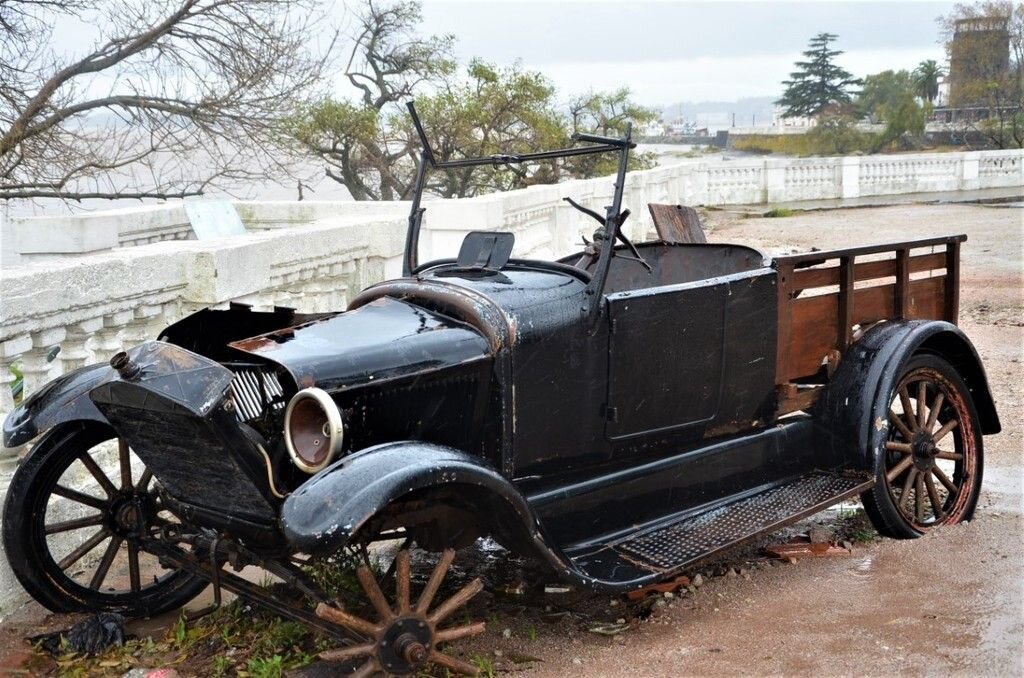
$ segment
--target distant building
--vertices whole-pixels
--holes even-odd
[[[783,108],[779,106],[774,106],[772,113],[772,126],[777,127],[809,128],[817,125],[817,119],[813,117],[799,116],[785,117]]]
[[[949,83],[950,87],[948,105],[959,107],[975,106],[984,103],[979,97],[978,83],[999,81],[1010,72],[1009,16],[994,16],[958,20],[955,24],[953,37],[949,47],[950,61]]]

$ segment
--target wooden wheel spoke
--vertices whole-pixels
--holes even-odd
[[[100,563],[94,573],[90,581],[89,588],[95,590],[99,590],[109,571],[123,540],[120,536],[114,535],[111,539],[105,551]]]
[[[62,559],[58,564],[58,568],[62,570],[66,570],[110,536],[110,531],[106,529],[102,529],[91,537]]]
[[[351,614],[338,608],[328,605],[324,603],[320,603],[316,609],[316,615],[328,621],[345,627],[349,629],[366,635],[375,636],[379,630],[378,626],[366,620]]]
[[[905,440],[909,441],[913,438],[913,434],[900,417],[895,412],[890,409],[889,412],[889,420],[898,430]]]
[[[900,443],[892,441],[887,441],[885,444],[885,449],[887,450],[900,452],[904,454],[912,454],[912,446],[908,443]]]
[[[441,630],[435,634],[435,643],[442,643],[452,642],[466,638],[476,636],[485,632],[486,628],[485,622],[477,622],[477,623]]]
[[[416,608],[416,612],[420,614],[425,614],[429,608],[437,591],[454,559],[455,553],[453,549],[446,549],[442,554],[417,602]]]
[[[369,567],[364,564],[359,566],[356,571],[357,577],[366,595],[376,610],[382,622],[387,622],[395,618],[395,616],[388,603],[377,581]]]
[[[923,429],[928,417],[927,400],[927,383],[923,380],[918,382],[917,405],[917,423],[918,429]]]
[[[483,589],[482,581],[478,578],[476,578],[447,600],[436,608],[428,617],[429,621],[434,624],[442,622],[456,610],[463,606],[478,593]]]
[[[937,450],[936,455],[937,458],[942,459],[957,461],[963,460],[963,454],[941,450]]]
[[[138,482],[135,486],[135,489],[144,492],[148,490],[149,483],[150,483],[153,477],[152,471],[147,468],[142,473]]]
[[[406,613],[410,610],[411,563],[410,558],[410,553],[408,549],[404,548],[398,552],[396,559],[396,602],[395,609],[396,613],[400,615]]]
[[[931,474],[925,474],[925,483],[927,491],[933,510],[936,520],[940,520],[945,516],[942,508],[942,503],[937,490],[935,483]]]
[[[375,655],[376,645],[371,643],[324,651],[320,653],[319,657],[326,661],[346,661],[362,657]]]
[[[913,456],[907,455],[888,471],[886,477],[889,482],[893,482],[897,477],[913,464]]]
[[[103,499],[92,496],[60,485],[56,485],[51,493],[79,503],[102,510],[107,510],[107,502]]]
[[[457,673],[461,673],[467,675],[477,675],[479,671],[476,666],[442,653],[436,650],[432,650],[429,656],[429,661],[437,665]]]
[[[900,497],[900,506],[905,509],[909,510],[908,503],[910,495],[910,491],[914,484],[918,472],[916,468],[911,468],[904,482]]]
[[[102,525],[104,521],[104,515],[98,514],[51,524],[45,526],[44,531],[47,535],[70,531],[80,529],[86,527]]]
[[[128,541],[128,555],[129,575],[131,591],[136,592],[141,591],[141,581],[139,561],[139,549],[137,544],[130,540]]]
[[[911,430],[917,430],[916,421],[914,417],[914,411],[906,385],[899,388],[898,394],[903,408],[903,417],[908,426]]]
[[[939,390],[934,401],[930,407],[930,413],[924,428],[925,432],[929,433],[933,431],[936,424],[941,409],[944,403],[945,395],[942,391]]]
[[[118,437],[118,451],[121,480],[121,490],[129,490],[133,488],[130,453],[128,442],[122,437]]]
[[[933,436],[933,443],[937,445],[951,431],[958,426],[958,420],[952,419],[940,428]]]
[[[924,485],[923,474],[919,473],[916,478],[915,485],[915,516],[918,523],[923,523],[925,519],[924,512]]]
[[[951,494],[957,494],[958,490],[957,486],[952,481],[941,468],[933,465],[932,472]]]
[[[108,496],[113,496],[117,491],[117,489],[92,457],[86,451],[78,456],[79,461],[87,468]]]

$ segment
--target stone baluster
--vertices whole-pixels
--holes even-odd
[[[32,348],[32,340],[30,335],[26,334],[14,337],[0,343],[0,415],[5,415],[14,408],[13,389],[15,378],[11,369],[16,360]]]
[[[69,325],[66,329],[66,335],[61,347],[60,356],[62,360],[62,368],[65,373],[78,369],[94,361],[87,345],[102,327],[103,323],[102,318],[95,318]]]
[[[103,316],[103,326],[97,331],[95,350],[97,362],[107,362],[115,354],[124,349],[124,342],[121,336],[122,331],[132,320],[135,313],[131,310],[126,310]]]
[[[57,327],[32,333],[32,348],[22,355],[22,369],[24,381],[23,396],[29,395],[59,374],[61,363],[56,359],[51,362],[48,358],[54,347],[60,345],[66,337],[66,331],[64,327]]]
[[[166,326],[163,308],[158,305],[146,305],[138,307],[134,310],[132,322],[127,325],[123,331],[121,336],[123,344],[126,348],[134,346],[144,342],[157,339],[159,333]]]

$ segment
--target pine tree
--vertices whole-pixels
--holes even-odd
[[[812,117],[817,116],[832,104],[837,103],[842,104],[851,102],[850,87],[860,84],[850,73],[834,63],[834,58],[844,52],[828,48],[839,36],[828,33],[820,33],[810,40],[808,49],[802,53],[808,60],[795,62],[798,70],[790,74],[791,79],[783,82],[786,88],[782,98],[774,102],[786,108],[783,115],[787,117],[807,116]]]

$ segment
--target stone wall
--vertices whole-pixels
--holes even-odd
[[[313,202],[239,202],[235,205],[248,231],[244,236],[194,241],[181,205],[158,205],[77,216],[16,219],[2,226],[4,262],[0,272],[0,417],[13,408],[11,365],[17,365],[24,374],[24,394],[30,394],[52,378],[92,362],[105,361],[119,349],[156,337],[161,328],[200,308],[238,301],[266,310],[277,304],[309,311],[343,310],[349,298],[368,284],[399,275],[408,203]],[[837,158],[743,160],[661,167],[627,175],[624,202],[633,212],[625,230],[639,240],[652,231],[647,203],[720,204],[758,203],[917,192],[1024,186],[1024,151]],[[463,200],[427,201],[420,260],[455,255],[466,232],[473,230],[507,230],[516,234],[515,256],[553,258],[579,249],[582,234],[590,235],[596,225],[562,200],[566,196],[598,209],[611,201],[613,182],[606,178],[574,181]],[[0,558],[0,611],[21,595]],[[0,451],[0,495],[4,492],[20,451]]]

